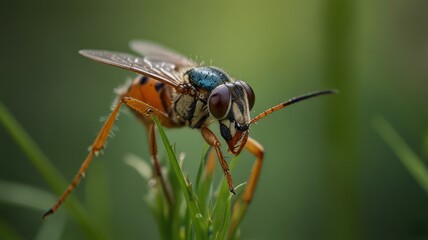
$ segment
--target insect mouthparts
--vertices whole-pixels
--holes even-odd
[[[235,123],[235,128],[238,130],[243,132],[248,130],[249,128],[249,124],[240,125],[239,123]]]

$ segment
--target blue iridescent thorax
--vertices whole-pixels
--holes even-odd
[[[199,67],[188,70],[186,73],[191,84],[192,84],[198,87],[211,91],[219,85],[227,82],[231,82],[230,78],[222,70],[212,67]]]

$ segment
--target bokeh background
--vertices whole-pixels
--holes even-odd
[[[187,55],[223,68],[236,78],[244,79],[257,92],[254,114],[293,96],[325,88],[339,89],[341,94],[314,99],[275,113],[252,128],[250,134],[266,148],[266,159],[255,198],[242,225],[243,239],[428,239],[428,195],[372,126],[373,119],[378,115],[389,121],[419,158],[426,161],[428,152],[428,2],[418,0],[343,1],[339,0],[298,1],[292,0],[264,1],[52,1],[17,1],[3,3],[0,11],[1,53],[0,99],[64,176],[71,180],[87,153],[87,149],[101,127],[100,117],[108,115],[114,97],[113,90],[135,74],[87,60],[77,53],[79,49],[88,48],[129,52],[128,42],[133,39],[148,39],[163,44]],[[122,160],[126,154],[133,153],[145,159],[149,159],[145,130],[133,116],[124,113],[116,124],[119,129],[103,154],[93,162],[84,180],[73,194],[85,207],[89,215],[98,222],[113,239],[158,239],[157,228],[148,208],[142,199],[148,188],[142,178]],[[5,201],[0,201],[0,239],[31,239],[38,236],[56,236],[62,239],[81,239],[87,237],[64,208],[47,221],[40,220],[43,211]],[[8,184],[37,188],[56,196],[4,128],[0,125],[0,178],[2,194],[9,193]],[[178,129],[166,131],[170,140],[176,143],[177,149],[188,154],[183,169],[194,177],[204,145],[197,130]],[[236,183],[245,182],[254,158],[245,152],[233,174]],[[43,201],[35,194],[23,200],[31,199],[48,209],[55,200]],[[166,155],[160,144],[160,155]],[[212,129],[218,131],[214,123]]]

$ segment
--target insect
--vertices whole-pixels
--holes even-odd
[[[172,197],[165,185],[157,155],[157,149],[154,124],[150,116],[151,113],[158,118],[164,127],[170,128],[187,127],[199,130],[203,138],[216,152],[231,193],[235,194],[232,178],[220,147],[220,141],[217,137],[208,127],[214,120],[218,122],[221,135],[227,144],[228,150],[232,155],[238,155],[245,147],[256,159],[242,198],[248,205],[251,201],[261,172],[264,155],[264,149],[258,142],[249,136],[249,130],[250,126],[270,114],[285,107],[306,99],[321,95],[334,93],[334,90],[324,90],[296,97],[270,108],[253,118],[250,117],[250,112],[255,102],[255,95],[253,89],[243,81],[234,79],[221,69],[213,66],[202,66],[178,53],[162,46],[148,41],[132,41],[131,48],[144,57],[139,57],[124,53],[96,50],[82,50],[78,52],[82,55],[99,62],[128,70],[139,74],[126,89],[118,94],[117,102],[90,148],[89,153],[72,181],[54,206],[43,215],[43,219],[54,213],[66,199],[78,183],[90,164],[92,159],[103,147],[115,120],[122,105],[129,107],[143,122],[147,130],[150,153],[153,160],[154,171],[167,197],[168,202],[172,202]]]

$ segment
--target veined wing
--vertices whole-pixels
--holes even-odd
[[[84,56],[99,62],[121,68],[141,74],[148,77],[151,77],[160,81],[175,88],[182,83],[182,79],[175,70],[175,66],[173,63],[163,62],[154,62],[147,59],[134,56],[130,54],[100,50],[80,50],[79,53]]]
[[[197,64],[183,55],[161,45],[148,41],[135,40],[130,42],[130,48],[143,56],[147,59],[154,62],[166,62],[171,63],[175,65],[179,68],[186,67],[196,66]]]

